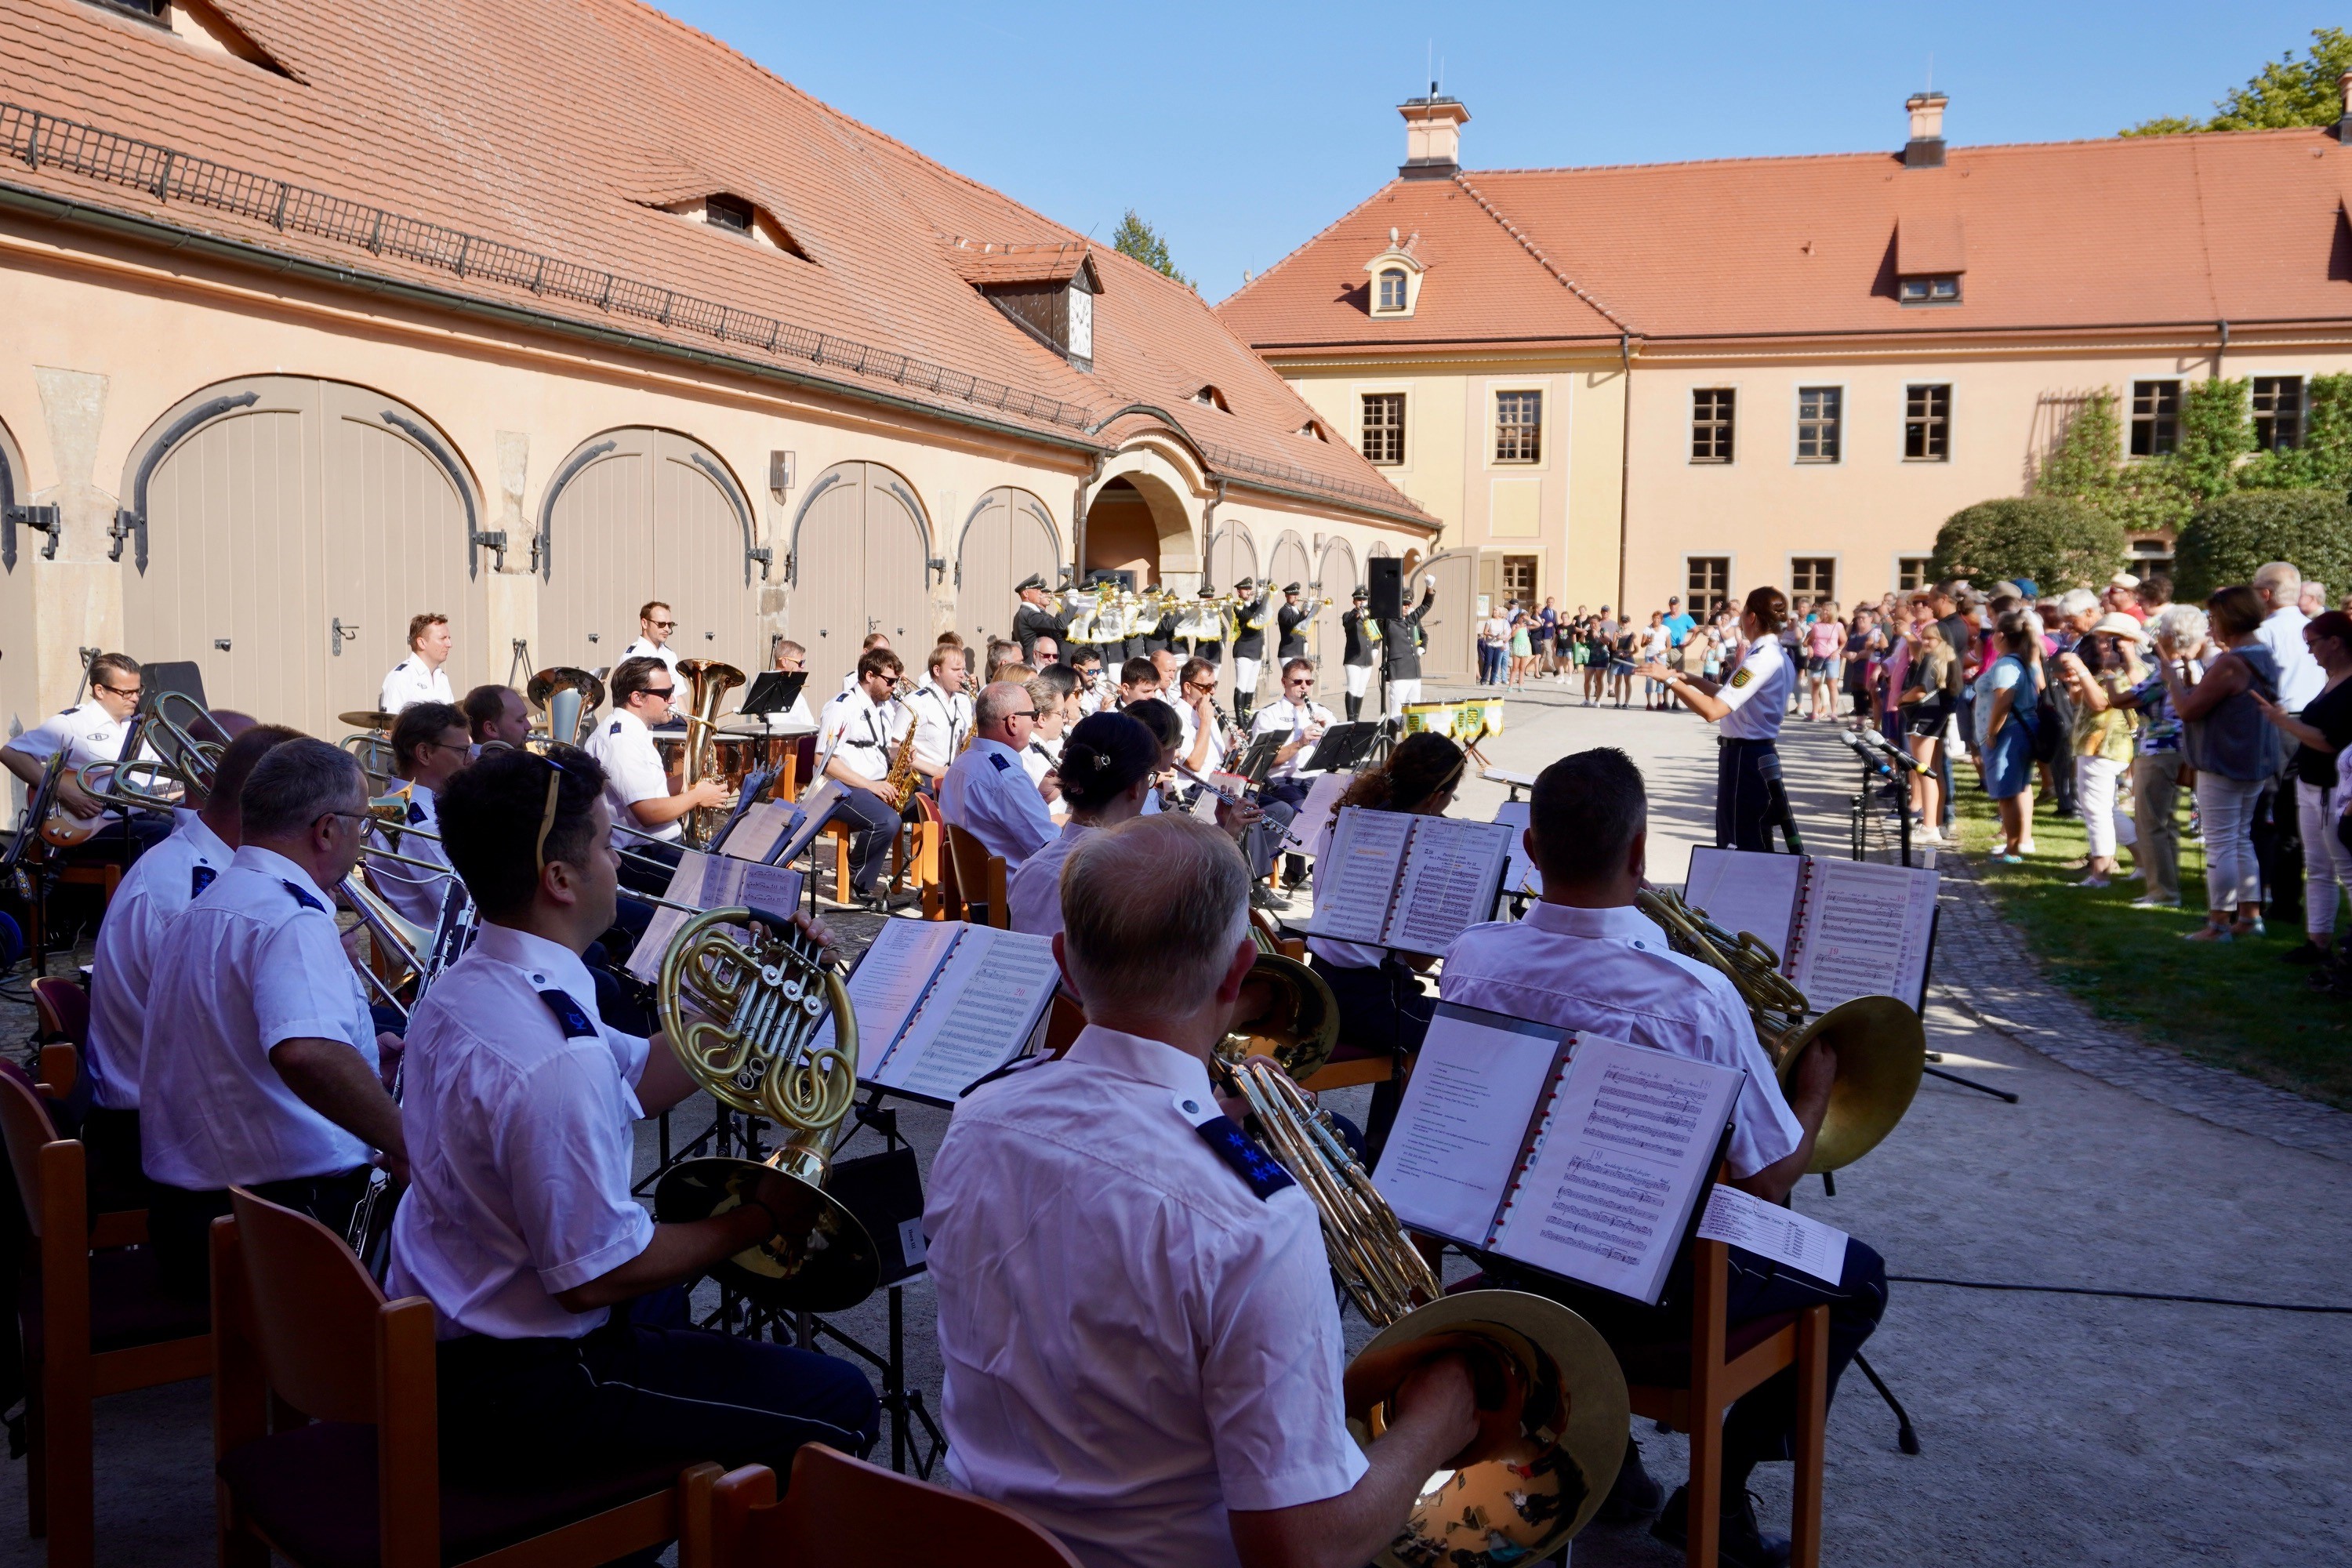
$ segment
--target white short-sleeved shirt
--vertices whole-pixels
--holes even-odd
[[[1008,915],[1013,931],[1048,936],[1064,930],[1058,888],[1062,867],[1080,839],[1096,828],[1073,819],[1064,824],[1059,833],[1023,864],[1021,869],[1009,878],[1007,895]]]
[[[979,838],[991,854],[1004,858],[1010,876],[1053,838],[1055,830],[1045,802],[1018,752],[1002,742],[980,736],[953,763],[940,785],[940,816],[950,825]]]
[[[903,739],[913,718],[896,698],[877,704],[862,689],[855,687],[827,702],[821,721],[817,751],[821,760],[828,756],[842,762],[859,777],[879,781],[887,776],[895,746]]]
[[[1633,906],[1584,910],[1538,901],[1519,921],[1475,924],[1459,936],[1445,953],[1440,992],[1444,1000],[1570,1029],[1583,1030],[1747,1072],[1748,1080],[1735,1104],[1728,1163],[1736,1176],[1751,1175],[1791,1153],[1801,1141],[1803,1129],[1780,1091],[1773,1068],[1756,1037],[1750,1015],[1728,980],[1705,964],[1671,952],[1662,930]]]
[[[437,837],[426,837],[378,826],[371,830],[370,845],[415,858],[433,861],[446,869],[436,872],[389,859],[370,859],[366,870],[367,881],[404,918],[429,930],[437,928],[445,897],[455,877],[442,842],[434,790],[422,783],[411,781],[394,789],[407,800],[406,818],[408,825]]]
[[[644,1114],[634,1090],[647,1061],[649,1041],[603,1024],[589,972],[572,951],[532,934],[485,921],[474,946],[439,979],[414,1015],[407,1032],[402,1113],[413,1179],[394,1222],[388,1285],[394,1295],[422,1294],[436,1307],[439,1337],[576,1338],[606,1321],[608,1309],[572,1313],[553,1299],[638,1257],[653,1240],[653,1219],[631,1194],[635,1121]]]
[[[275,852],[248,844],[236,850],[225,872],[165,929],[150,982],[141,1072],[142,1165],[152,1180],[197,1191],[335,1173],[363,1165],[371,1152],[364,1142],[311,1109],[286,1084],[268,1058],[269,1049],[288,1039],[312,1037],[344,1041],[374,1070],[378,1061],[375,1032],[361,981],[340,943],[329,900],[303,868]]]
[[[88,1045],[95,1103],[110,1110],[136,1110],[140,1104],[141,1067],[149,987],[165,928],[229,866],[233,852],[194,811],[174,810],[175,828],[165,839],[144,852],[125,874],[107,909],[96,940],[92,966]]]
[[[1188,766],[1199,732],[1199,721],[1190,702],[1171,703],[1179,719],[1181,731],[1177,752],[1178,761]],[[1223,735],[1214,723],[1213,708],[1212,731],[1203,763],[1194,771],[1205,775],[1219,770],[1223,764],[1226,753]]]
[[[1022,1511],[1055,1533],[1088,1568],[1213,1568],[1237,1563],[1227,1512],[1295,1507],[1346,1493],[1369,1468],[1345,1425],[1341,1392],[1343,1341],[1316,1210],[1295,1185],[1261,1198],[1210,1146],[1181,1103],[1215,1110],[1202,1062],[1161,1042],[1088,1026],[1063,1058],[989,1084],[961,1101],[931,1169],[925,1218],[944,1371],[943,1406],[950,1472],[964,1489]]]
[[[1319,727],[1328,730],[1337,722],[1330,711],[1317,702],[1295,703],[1286,699],[1278,699],[1255,711],[1251,719],[1252,738],[1280,733],[1286,744],[1304,741],[1309,729]],[[1286,779],[1312,765],[1314,747],[1307,745],[1287,762],[1276,764],[1267,776]]]
[[[942,768],[950,763],[973,725],[973,705],[971,699],[960,691],[947,691],[927,678],[905,700],[915,720],[914,756],[922,763]]]
[[[606,771],[604,795],[614,827],[611,837],[616,847],[633,847],[635,840],[623,827],[665,841],[677,842],[684,831],[677,818],[654,827],[642,825],[628,806],[641,800],[668,798],[671,793],[667,771],[649,729],[635,713],[619,708],[589,736],[584,748]]]
[[[2313,657],[2303,634],[2309,621],[2295,605],[2285,605],[2273,611],[2256,630],[2256,638],[2270,649],[2278,668],[2279,705],[2295,713],[2322,693],[2327,676]]]
[[[1048,738],[1039,733],[1034,735],[1021,753],[1022,763],[1033,784],[1041,789],[1047,775],[1058,769],[1062,737]]]
[[[128,731],[128,721],[113,719],[94,698],[54,715],[6,742],[5,747],[45,763],[62,749],[66,753],[66,766],[78,769],[98,763],[118,761]]]
[[[686,705],[684,684],[677,673],[680,657],[674,649],[667,646],[656,647],[646,638],[641,637],[630,644],[621,656],[621,662],[636,658],[651,658],[660,660],[667,669],[674,686],[677,689],[671,700],[673,712],[684,712]]]
[[[453,688],[445,668],[429,668],[422,656],[413,653],[388,672],[382,685],[379,707],[383,711],[397,714],[414,704],[429,701],[454,704]]]
[[[1737,666],[1721,684],[1716,696],[1732,710],[1718,722],[1718,733],[1726,739],[1773,741],[1779,736],[1787,702],[1795,680],[1795,667],[1779,638],[1767,635],[1748,644]]]

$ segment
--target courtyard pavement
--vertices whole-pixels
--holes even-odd
[[[1843,1387],[1829,1425],[1825,1561],[1833,1564],[2300,1563],[2352,1559],[2352,1480],[2343,1458],[2352,1423],[2352,1317],[1898,1282],[1868,1356],[1912,1413],[1924,1452],[1900,1455],[1892,1415],[1858,1374]],[[2018,1094],[2016,1105],[1929,1079],[1897,1133],[1840,1179],[1834,1198],[1807,1181],[1798,1206],[1876,1247],[1895,1276],[2352,1306],[2352,1118],[2123,1037],[2046,984],[1972,881],[1947,858],[1943,924],[1927,1025],[1946,1067]],[[204,1564],[214,1550],[205,1382],[102,1400],[97,1419],[101,1563]],[[1507,731],[1484,748],[1496,767],[1532,772],[1561,752],[1597,743],[1623,746],[1643,764],[1653,798],[1652,877],[1678,882],[1691,845],[1712,841],[1713,731],[1687,715],[1583,709],[1565,689],[1539,687],[1512,697]],[[1843,855],[1856,771],[1827,725],[1790,724],[1784,751],[1809,849]],[[1587,1566],[1679,1563],[1639,1527],[1590,1529],[1574,1553]],[[904,1291],[910,1380],[937,1401],[929,1287],[918,1279]],[[24,1533],[24,1468],[0,1467],[0,1568],[43,1560]],[[1640,1431],[1652,1472],[1671,1485],[1687,1457],[1681,1439]],[[945,1112],[908,1106],[900,1123],[927,1163],[946,1121]],[[1765,1466],[1757,1478],[1766,1520],[1786,1521],[1787,1466]],[[880,1296],[840,1321],[871,1344],[886,1338]],[[1504,788],[1473,780],[1455,815],[1489,816]],[[0,1040],[25,1037],[24,1010],[0,1006]],[[1360,1115],[1362,1090],[1337,1102]],[[1351,1342],[1370,1334],[1350,1314]]]

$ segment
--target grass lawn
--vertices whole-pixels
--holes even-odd
[[[1999,843],[1997,808],[1981,792],[1963,782],[1955,807],[1959,842],[2006,915],[2024,931],[2047,976],[2107,1018],[2130,1026],[2140,1037],[2200,1061],[2233,1069],[2343,1109],[2352,1109],[2352,1003],[2309,991],[2304,982],[2308,971],[2278,961],[2302,940],[2302,931],[2273,925],[2263,939],[2207,944],[2176,940],[2202,921],[2203,847],[2186,835],[2184,792],[2180,911],[2131,909],[2143,885],[2121,875],[2106,889],[2076,888],[2087,845],[2082,824],[2038,808],[2032,835],[2038,848],[2020,866],[1986,865],[1982,856]]]

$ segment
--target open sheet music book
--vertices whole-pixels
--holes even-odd
[[[781,916],[792,915],[803,891],[803,875],[790,868],[685,850],[665,892],[666,899],[700,910],[741,905],[759,908]],[[632,949],[627,972],[647,984],[656,984],[663,958],[672,940],[691,916],[677,909],[657,908],[646,931]]]
[[[1440,1003],[1373,1181],[1405,1226],[1650,1304],[1655,1304],[1705,1190],[1746,1074],[1736,1069],[1449,1003]]]
[[[918,1099],[950,1105],[972,1084],[1018,1058],[1037,1033],[1060,978],[1049,938],[960,922],[888,920],[846,983],[857,1026],[860,1079]],[[814,1043],[820,1049],[834,1044],[834,1021],[828,1014]]]
[[[1781,973],[1803,992],[1812,1011],[1823,1012],[1861,995],[1891,995],[1923,1009],[1939,878],[1933,869],[1877,864],[1826,857],[1795,856],[1697,847],[1691,854],[1684,900],[1728,932],[1749,931],[1781,954]]]
[[[720,853],[737,859],[761,862],[770,861],[778,846],[790,840],[804,816],[801,810],[791,803],[770,798],[752,806],[737,821],[720,846]]]
[[[1421,953],[1442,953],[1466,927],[1492,919],[1513,836],[1506,825],[1349,807],[1339,810],[1333,837],[1315,873],[1315,910],[1306,928],[1313,935]]]
[[[1525,848],[1524,834],[1531,819],[1532,803],[1522,800],[1505,803],[1497,807],[1494,821],[1498,825],[1507,826],[1512,830],[1509,858],[1501,889],[1505,894],[1522,893],[1540,898],[1542,891],[1542,875]]]

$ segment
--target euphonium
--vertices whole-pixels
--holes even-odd
[[[664,1175],[656,1193],[656,1217],[666,1222],[695,1220],[740,1205],[768,1172],[790,1177],[793,1201],[780,1209],[780,1233],[715,1267],[713,1276],[762,1305],[779,1310],[839,1311],[865,1299],[879,1283],[878,1252],[865,1227],[848,1209],[823,1191],[833,1141],[856,1095],[858,1045],[854,1012],[843,981],[788,918],[747,907],[715,909],[688,919],[665,951],[656,993],[664,1032],[687,1071],[724,1106],[789,1129],[782,1145],[767,1162],[714,1156],[681,1163]],[[829,1044],[821,1030],[828,1012],[833,1025]]]
[[[1785,1089],[1793,1082],[1800,1058],[1817,1041],[1826,1042],[1837,1057],[1836,1077],[1808,1172],[1817,1173],[1841,1169],[1870,1152],[1898,1124],[1916,1094],[1927,1063],[1924,1027],[1918,1013],[1896,997],[1856,997],[1808,1022],[1807,997],[1779,972],[1780,954],[1750,932],[1728,933],[1669,889],[1644,887],[1636,893],[1636,905],[1664,930],[1672,949],[1709,964],[1729,979],[1749,1009],[1759,1037]]]
[[[592,672],[572,667],[559,666],[538,671],[528,683],[525,694],[530,703],[548,715],[547,744],[584,745],[596,710],[604,702],[604,682]]]

